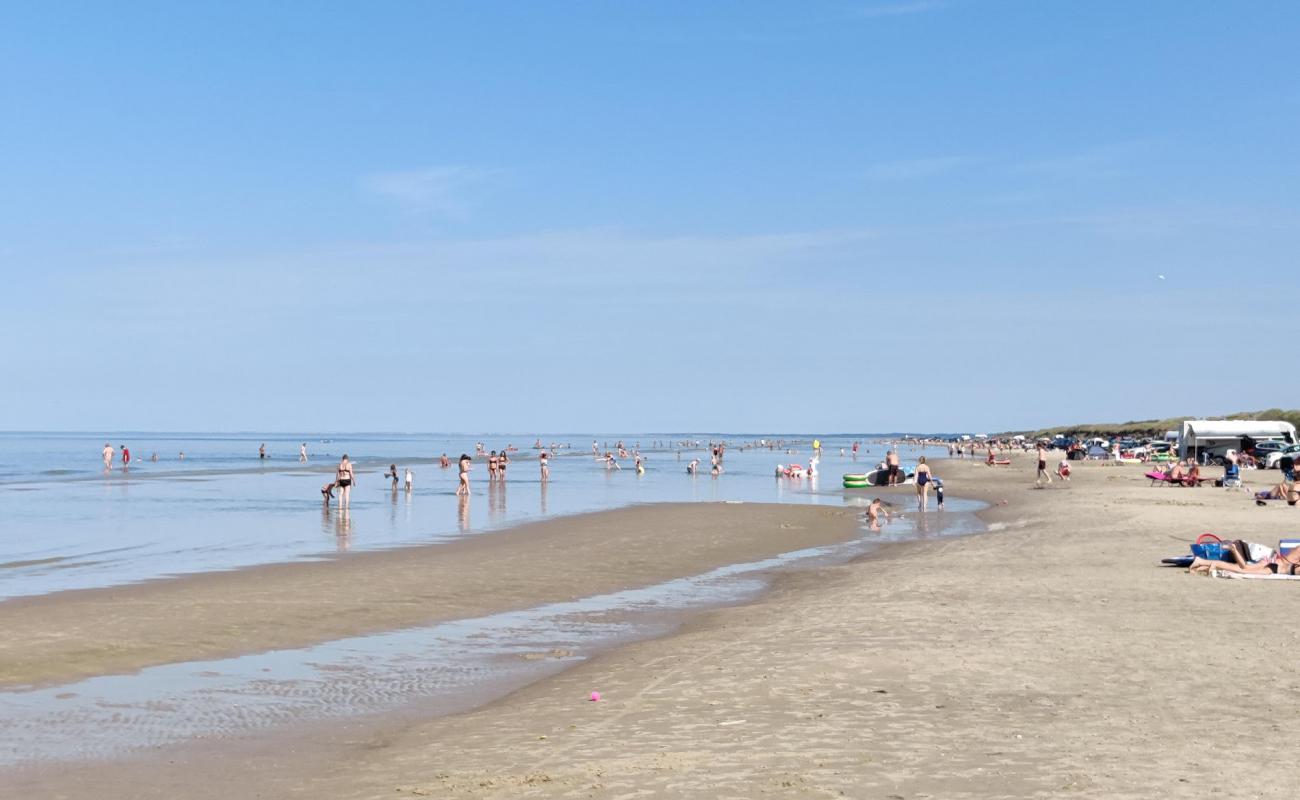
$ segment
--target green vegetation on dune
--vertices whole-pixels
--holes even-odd
[[[1109,438],[1115,435],[1141,437],[1162,437],[1167,430],[1180,430],[1184,420],[1191,419],[1266,420],[1273,420],[1290,422],[1300,428],[1300,410],[1285,410],[1276,408],[1253,412],[1243,412],[1220,416],[1187,416],[1156,420],[1143,420],[1120,423],[1096,423],[1068,425],[1033,431],[1023,431],[1019,432],[1033,437],[1058,435],[1090,437],[1095,436]]]

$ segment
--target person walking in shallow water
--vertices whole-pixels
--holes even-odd
[[[307,450],[307,446],[305,442],[300,445],[300,463],[306,463],[308,460]]]
[[[354,483],[355,477],[353,466],[347,454],[344,454],[337,468],[335,484],[339,491],[339,507],[350,506],[350,489]]]
[[[468,454],[462,454],[458,462],[459,470],[459,482],[456,494],[459,496],[468,496],[470,493],[469,472],[472,459]]]
[[[916,491],[918,499],[918,510],[923,511],[927,510],[928,504],[928,498],[930,487],[930,468],[926,461],[925,456],[920,456],[918,460],[918,465],[915,471],[915,479]]]
[[[102,455],[105,471],[111,471],[115,454],[115,450],[110,443],[106,443],[102,451]]]

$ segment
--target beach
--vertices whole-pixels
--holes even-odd
[[[119,759],[10,769],[0,781],[19,796],[172,797],[288,796],[325,797],[745,797],[766,796],[931,797],[1283,797],[1293,793],[1268,766],[1300,732],[1287,707],[1296,635],[1287,622],[1300,607],[1294,584],[1213,580],[1158,566],[1160,557],[1187,552],[1187,543],[1205,530],[1267,543],[1300,529],[1294,510],[1278,504],[1259,509],[1240,491],[1151,487],[1136,466],[1078,465],[1072,482],[1035,490],[1031,456],[1018,456],[1008,468],[944,461],[940,469],[950,495],[984,500],[987,534],[884,545],[851,563],[780,573],[773,588],[751,603],[697,613],[669,635],[619,646],[473,710],[441,717],[419,709],[304,725],[245,740],[215,737]],[[597,589],[602,575],[616,583],[670,575],[678,547],[698,547],[683,557],[721,560],[766,552],[690,542],[690,519],[749,532],[760,543],[806,534],[806,543],[850,534],[851,510],[718,505],[596,513],[587,547],[602,538],[607,514],[676,514],[684,537],[666,540],[656,520],[652,545],[637,549],[638,530],[607,550],[583,551],[594,568],[586,575],[567,547],[557,561],[573,571],[572,593]],[[340,633],[331,622],[309,633],[293,603],[228,608],[228,624],[265,615],[250,642],[260,648]],[[412,623],[396,585],[388,602],[367,604],[359,630]],[[23,676],[65,675],[56,643],[39,645]],[[49,625],[85,598],[68,593],[33,602],[39,624]],[[148,662],[87,653],[69,660],[80,674]],[[331,602],[314,577],[285,575],[304,601]],[[329,585],[365,583],[366,561],[335,566]],[[203,603],[204,582],[243,577],[205,576],[184,580],[183,602]],[[148,635],[127,625],[113,630],[123,649],[139,651]],[[880,493],[910,515],[912,486]],[[148,584],[121,591],[144,598],[158,590]],[[1247,481],[1261,486],[1274,474],[1247,473]],[[186,647],[215,635],[199,627]]]

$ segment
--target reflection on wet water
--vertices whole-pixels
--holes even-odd
[[[0,562],[23,565],[0,570],[0,599],[67,589],[114,585],[156,577],[316,557],[337,550],[369,550],[443,541],[545,516],[577,513],[647,502],[733,501],[838,504],[852,501],[840,487],[839,473],[858,469],[849,458],[824,457],[818,477],[795,480],[774,478],[774,467],[797,457],[767,450],[730,451],[723,475],[708,476],[709,454],[703,450],[647,453],[647,472],[610,467],[587,454],[562,454],[550,460],[551,480],[543,483],[535,455],[519,452],[505,482],[480,481],[469,498],[456,497],[457,469],[415,469],[420,478],[410,494],[379,477],[395,459],[402,471],[408,466],[401,458],[358,463],[361,479],[353,491],[348,516],[338,517],[336,496],[332,509],[322,509],[320,526],[311,517],[321,499],[320,486],[333,476],[333,461],[322,458],[300,465],[295,462],[275,467],[160,473],[79,480],[47,481],[30,486],[0,484],[0,495],[5,499],[6,525],[0,529]],[[96,556],[110,540],[124,549],[120,555]],[[701,474],[687,476],[684,462],[701,458]],[[909,499],[899,492],[889,497],[901,503]],[[950,494],[961,488],[949,483]],[[943,461],[931,458],[939,470]]]

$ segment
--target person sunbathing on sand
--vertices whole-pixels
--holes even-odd
[[[1233,543],[1229,551],[1234,560],[1228,561],[1211,560],[1195,557],[1189,568],[1189,572],[1208,575],[1213,571],[1229,572],[1245,574],[1268,574],[1295,575],[1300,567],[1300,550],[1294,550],[1284,555],[1272,550],[1266,557],[1253,561],[1249,560],[1249,546],[1244,542],[1239,540]]]
[[[1255,495],[1256,502],[1263,505],[1263,501],[1272,500],[1285,500],[1288,505],[1295,506],[1300,500],[1300,491],[1297,490],[1295,485],[1283,482],[1276,485],[1271,489],[1258,492]]]

